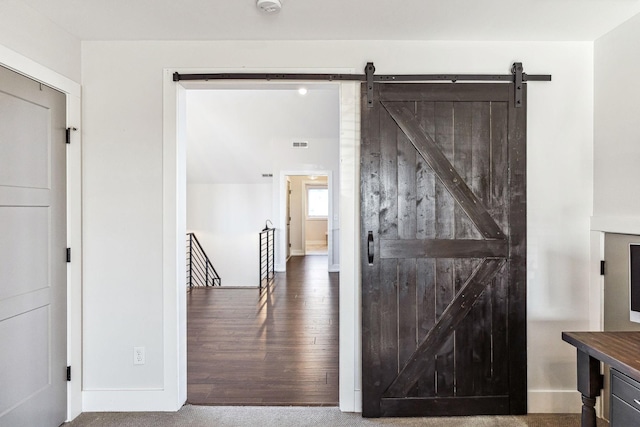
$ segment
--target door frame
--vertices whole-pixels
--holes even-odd
[[[279,202],[281,215],[278,219],[281,229],[286,230],[286,210],[287,196],[286,192],[287,178],[293,176],[299,176],[306,177],[314,175],[327,177],[327,185],[329,202],[327,222],[328,242],[328,247],[327,251],[328,259],[328,263],[327,267],[329,272],[339,272],[339,267],[332,265],[333,255],[333,237],[330,231],[333,230],[333,219],[335,215],[334,208],[333,198],[335,194],[332,187],[334,183],[331,170],[302,170],[298,171],[282,171],[279,178],[280,188],[280,198]],[[306,247],[305,243],[306,237],[306,189],[308,185],[313,184],[312,180],[302,180],[303,189],[301,213],[302,211],[301,224],[301,230],[303,251],[306,256]],[[280,241],[283,257],[279,258],[276,263],[276,271],[281,272],[286,271],[287,256],[286,239],[282,238]],[[282,233],[284,235],[286,231]]]
[[[186,230],[186,158],[185,105],[186,89],[212,87],[211,83],[203,82],[173,81],[173,73],[226,72],[274,72],[273,69],[173,69],[164,69],[163,84],[163,292],[164,389],[154,399],[154,406],[160,406],[167,410],[178,410],[186,400],[186,297],[184,292],[186,268],[183,254],[177,249]],[[340,270],[340,303],[339,392],[340,410],[350,412],[360,412],[362,404],[361,392],[360,307],[359,226],[360,86],[359,82],[341,82],[333,82],[339,89],[340,109],[340,240],[339,244]],[[275,72],[332,73],[354,73],[353,68],[320,69],[306,68],[302,69],[279,69]],[[136,396],[136,400],[144,398]]]
[[[71,133],[71,143],[67,147],[67,245],[72,248],[72,262],[67,265],[67,364],[72,367],[72,379],[67,386],[67,420],[73,419],[82,412],[82,257],[82,173],[81,164],[82,158],[81,125],[81,87],[78,83],[18,53],[0,45],[0,65],[55,89],[66,95],[66,126],[78,129]]]

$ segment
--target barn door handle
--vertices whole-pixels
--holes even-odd
[[[367,246],[368,252],[368,260],[369,266],[373,264],[374,255],[374,251],[373,244],[374,240],[372,231],[368,231],[368,242]]]

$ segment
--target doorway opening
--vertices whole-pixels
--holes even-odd
[[[306,95],[298,93],[299,85],[249,84],[218,84],[186,91],[186,230],[196,235],[221,278],[222,286],[193,289],[187,296],[187,401],[194,404],[315,405],[338,405],[338,336],[339,286],[337,273],[328,273],[331,264],[336,272],[338,264],[329,246],[339,230],[331,231],[334,217],[331,212],[339,203],[328,200],[338,195],[339,169],[340,118],[338,85],[326,84],[306,85]],[[290,238],[285,216],[286,206],[292,207],[285,177],[295,180],[301,174],[308,182],[300,211],[311,223],[325,227],[318,238],[311,225],[304,228],[315,244],[324,242],[324,253],[312,259],[298,256],[288,264]],[[258,235],[268,222],[276,228],[276,278],[266,290],[259,291],[259,254]],[[310,196],[327,201],[322,211],[306,212]],[[318,209],[319,203],[314,198],[311,208]]]
[[[283,222],[286,223],[286,235],[287,263],[291,256],[327,256],[327,270],[332,271],[331,261],[334,248],[333,244],[338,238],[338,230],[335,230],[333,224],[334,220],[332,183],[330,183],[330,172],[322,173],[305,174],[285,175],[286,192],[285,190],[286,204]]]

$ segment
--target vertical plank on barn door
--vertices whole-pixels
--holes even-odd
[[[454,161],[454,107],[452,102],[437,102],[435,110],[435,141],[450,162]],[[436,239],[454,239],[454,232],[455,221],[453,213],[455,208],[454,199],[438,178],[436,185],[435,199]],[[451,335],[437,354],[435,366],[436,374],[436,395],[443,397],[454,395],[454,336]],[[435,283],[436,289],[436,321],[440,318],[455,296],[454,281],[454,263],[452,259],[436,259],[436,279]]]
[[[512,413],[526,413],[526,380],[527,376],[526,355],[526,117],[527,85],[522,84],[522,108],[514,108],[514,86],[509,84],[510,94],[509,98],[510,104],[508,121],[509,193],[509,225],[510,247],[508,298],[508,315],[509,321],[508,332],[509,374],[509,393],[513,396],[510,400],[510,409]]]
[[[381,177],[380,184],[379,239],[398,239],[398,165],[397,130],[394,121],[386,114],[380,114],[380,173]],[[380,259],[381,273],[380,305],[381,337],[383,342],[396,344],[382,347],[381,354],[386,363],[383,367],[381,379],[385,382],[394,377],[399,369],[398,350],[398,259]]]
[[[417,155],[416,160],[416,204],[417,220],[416,239],[434,239],[436,235],[436,221],[434,205],[437,178],[422,156]],[[417,314],[417,330],[418,340],[426,335],[433,327],[436,320],[435,303],[436,297],[435,276],[436,260],[420,257],[416,262]],[[416,102],[416,115],[422,128],[431,135],[435,135],[435,102]],[[422,378],[417,382],[416,396],[435,396],[435,359],[428,367]]]
[[[473,151],[473,132],[472,125],[473,105],[469,102],[459,102],[454,104],[454,158],[452,162],[456,170],[463,180],[473,189],[472,171]],[[456,372],[465,372],[469,374],[456,376],[456,395],[473,395],[473,387],[474,381],[472,373],[475,369],[473,357],[473,331],[475,327],[473,309],[460,323],[455,329],[454,342],[454,363]],[[458,203],[454,208],[454,235],[456,239],[470,239],[479,237],[474,225]],[[454,276],[454,285],[456,294],[472,273],[475,262],[473,258],[459,258],[452,261],[455,269]],[[474,308],[478,306],[476,301]]]
[[[362,124],[367,123],[361,130],[361,226],[361,236],[360,245],[361,251],[366,258],[367,265],[362,268],[362,306],[367,308],[362,313],[362,358],[363,368],[371,372],[381,372],[383,361],[381,357],[381,348],[383,344],[381,339],[380,302],[381,298],[379,281],[380,273],[380,262],[369,262],[369,235],[371,231],[373,240],[371,247],[374,258],[379,252],[380,167],[380,105],[377,101],[372,108],[362,108],[361,113]],[[362,394],[371,397],[362,401],[363,414],[379,414],[379,399],[382,392],[382,386],[377,375],[368,375],[363,370],[362,381]],[[362,98],[361,105],[366,105],[366,90],[362,90]]]
[[[397,139],[397,181],[398,239],[415,239],[417,230],[416,181],[416,160],[417,154],[407,137],[393,121],[392,126],[396,131]],[[398,354],[399,368],[406,363],[417,347],[417,325],[416,262],[416,258],[398,259]],[[415,101],[406,105],[413,112],[416,108]]]
[[[489,189],[490,193],[489,212],[503,230],[508,230],[509,198],[508,187],[503,184],[508,178],[509,169],[508,156],[508,112],[509,106],[507,102],[493,102],[491,106],[491,132],[490,167],[491,171]],[[505,323],[501,319],[507,318],[507,308],[508,300],[507,296],[508,282],[506,275],[502,272],[495,277],[492,286],[491,300],[492,314],[491,318],[492,326],[492,346],[493,372],[490,393],[495,395],[508,393],[508,361],[507,328]]]

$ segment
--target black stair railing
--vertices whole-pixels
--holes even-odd
[[[197,287],[216,286],[221,286],[221,279],[194,233],[187,233],[187,238],[186,242],[187,248],[187,284],[189,288]]]
[[[265,228],[259,233],[260,267],[260,280],[259,285],[261,290],[263,286],[267,287],[275,277],[275,256],[274,252],[275,244],[275,228],[271,228],[265,225]]]

